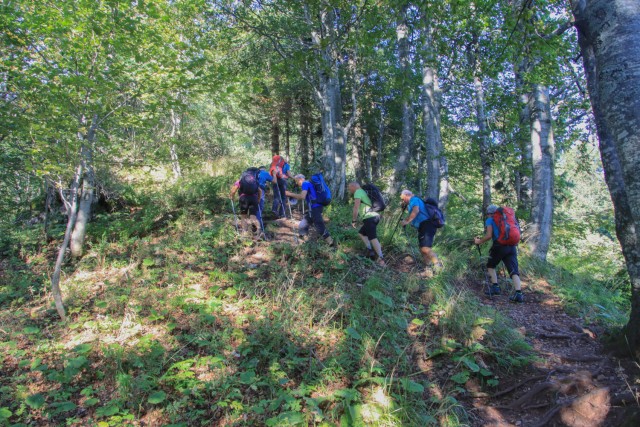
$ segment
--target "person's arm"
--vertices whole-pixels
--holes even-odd
[[[482,238],[478,237],[474,237],[474,242],[476,245],[480,245],[492,239],[493,228],[491,225],[487,225],[485,234]]]
[[[286,196],[289,197],[300,200],[304,200],[305,199],[307,194],[307,190],[303,190],[302,192],[298,194],[291,192],[287,190],[285,193]]]
[[[402,225],[405,226],[412,222],[420,212],[419,206],[415,205],[412,209],[409,216],[402,222]]]
[[[354,205],[352,215],[352,224],[355,228],[355,224],[356,224],[359,212],[359,208],[361,203],[361,199],[359,198],[355,198],[354,201]]]
[[[239,187],[234,184],[231,189],[230,195],[230,199],[233,199]]]

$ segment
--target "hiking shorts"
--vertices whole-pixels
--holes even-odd
[[[243,214],[247,214],[257,216],[259,202],[257,193],[254,195],[241,195],[239,199],[240,213]]]
[[[425,247],[432,248],[434,239],[437,229],[433,223],[428,220],[424,220],[426,221],[421,222],[418,229],[418,241],[420,249],[421,248]]]
[[[370,240],[377,239],[377,226],[381,218],[377,215],[376,216],[364,219],[362,227],[359,230],[359,234],[365,236]]]
[[[518,267],[517,250],[517,246],[505,246],[494,243],[489,252],[489,258],[487,262],[487,268],[495,269],[502,260],[511,278],[514,275],[519,275]]]

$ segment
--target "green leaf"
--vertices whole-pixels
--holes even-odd
[[[102,417],[102,416],[107,417],[112,416],[118,413],[120,410],[118,406],[114,404],[99,408],[96,411],[96,415]]]
[[[369,295],[381,303],[388,306],[389,307],[393,307],[393,302],[391,298],[383,294],[379,291],[369,291]]]
[[[348,327],[346,330],[346,333],[354,339],[359,340],[363,339],[362,338],[361,335],[353,328],[352,327]]]
[[[462,362],[473,372],[477,372],[476,373],[480,371],[480,367],[478,366],[476,362],[471,359],[467,357],[463,357],[465,358],[462,358]]]
[[[87,399],[84,403],[85,408],[86,407],[90,407],[95,405],[100,402],[98,398],[89,398],[91,399]]]
[[[237,295],[238,291],[234,288],[230,287],[232,288],[228,288],[223,291],[224,294],[229,297],[233,297]]]
[[[92,348],[93,347],[89,344],[85,343],[86,344],[81,344],[77,346],[72,350],[75,352],[81,354],[85,354],[90,352]]]
[[[34,409],[37,409],[41,407],[45,404],[45,398],[41,393],[37,393],[26,398],[26,399],[25,403],[30,407]]]
[[[468,380],[470,375],[468,371],[463,371],[449,378],[453,381],[458,384],[465,384]]]
[[[28,335],[40,333],[40,329],[36,327],[32,326],[29,326],[22,329],[23,333]]]
[[[107,306],[107,302],[105,301],[96,301],[95,304],[96,307],[101,308],[106,308]]]
[[[411,323],[415,325],[420,326],[424,325],[424,321],[418,318],[414,318]]]
[[[156,391],[149,396],[148,401],[149,403],[154,404],[158,404],[162,402],[166,399],[166,393],[162,391]]]
[[[251,384],[254,380],[256,376],[255,372],[253,371],[245,371],[247,372],[242,372],[240,375],[240,382],[244,384]]]
[[[416,393],[423,393],[424,391],[424,386],[421,384],[417,382],[409,380],[407,380],[402,382],[405,389],[409,392]]]
[[[12,413],[7,407],[4,407],[0,408],[0,420],[5,420],[9,419],[12,415]]]
[[[150,267],[155,265],[155,263],[154,259],[150,258],[145,258],[142,263],[144,267]]]

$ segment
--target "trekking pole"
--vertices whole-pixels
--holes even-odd
[[[278,195],[281,203],[281,207],[278,208],[278,210],[277,214],[279,215],[280,209],[282,209],[283,215],[284,216],[286,217],[286,212],[282,196],[279,185],[277,185],[278,191]]]
[[[234,199],[230,198],[232,209],[234,215],[236,232],[237,232],[238,236],[240,236],[240,234],[238,226],[238,220],[235,209],[233,200]]]
[[[387,244],[391,244],[393,238],[395,234],[402,219],[402,216],[404,212],[404,208],[400,213],[398,220],[396,223],[396,225],[392,233],[390,238],[388,240]]]
[[[480,245],[476,245],[477,248],[479,253],[480,261],[480,262],[482,266],[485,277],[485,283],[488,293],[489,298],[492,299],[493,295],[491,291],[491,284],[490,286],[489,282],[488,272],[486,266],[482,261],[482,255]]]
[[[261,233],[264,237],[265,241],[268,241],[266,233],[266,230],[264,226],[262,215],[262,211],[260,207],[260,201],[259,199],[258,206],[258,211],[260,220],[259,221],[261,228]]]

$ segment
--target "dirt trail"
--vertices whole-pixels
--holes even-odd
[[[508,426],[529,427],[546,425],[580,427],[639,425],[640,415],[639,393],[630,376],[639,377],[640,366],[627,359],[620,359],[608,354],[598,340],[601,332],[598,328],[585,326],[580,319],[570,317],[564,312],[561,302],[546,283],[536,283],[536,292],[525,292],[526,304],[509,303],[508,290],[503,288],[503,295],[490,299],[484,295],[483,283],[479,282],[470,286],[483,303],[492,306],[513,320],[519,331],[533,347],[538,359],[528,368],[501,379],[499,390],[490,395],[479,389],[463,400],[473,416],[475,426]],[[301,214],[294,212],[294,219],[266,220],[268,242],[285,242],[295,245],[302,243],[297,229]],[[405,273],[414,273],[420,270],[421,263],[410,253],[399,253],[386,256],[390,268]],[[252,245],[231,261],[254,268],[271,261],[259,245]],[[469,383],[466,388],[473,390],[477,385]]]
[[[583,325],[581,319],[573,318],[564,312],[561,302],[546,283],[536,283],[536,293],[527,292],[525,305],[510,303],[506,294],[490,299],[483,294],[483,283],[477,283],[473,290],[484,303],[492,306],[513,320],[519,331],[534,348],[539,359],[528,368],[509,377],[501,379],[501,388],[490,397],[473,398],[469,403],[478,416],[476,425],[489,426],[531,426],[558,425],[575,427],[637,425],[639,406],[637,401],[638,391],[633,385],[629,375],[638,376],[638,365],[627,359],[619,359],[607,353],[598,340],[600,330]]]

